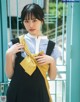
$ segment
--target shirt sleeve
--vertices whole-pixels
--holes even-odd
[[[9,48],[13,45],[11,40],[8,44],[8,48]]]
[[[61,55],[61,53],[59,49],[59,46],[55,45],[55,46],[52,52],[51,56],[52,56],[56,61],[58,57],[59,58]]]

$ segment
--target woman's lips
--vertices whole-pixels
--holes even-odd
[[[29,29],[29,31],[34,31],[36,29]]]

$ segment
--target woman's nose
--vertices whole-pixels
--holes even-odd
[[[29,22],[29,26],[32,27],[33,27],[33,22],[31,22],[33,21]]]

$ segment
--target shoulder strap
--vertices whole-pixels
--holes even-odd
[[[19,42],[19,38],[16,38],[11,40],[13,44],[18,43]]]
[[[19,41],[20,43],[19,38],[15,38],[11,40],[13,44],[19,43]],[[19,52],[15,54],[19,57],[20,55],[21,57],[21,52]]]
[[[46,53],[47,55],[51,55],[52,52],[54,48],[55,44],[55,42],[54,42],[50,40],[49,39],[47,48]]]

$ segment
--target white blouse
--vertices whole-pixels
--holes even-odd
[[[26,42],[31,53],[35,54],[36,52],[36,54],[40,52],[40,51],[44,51],[45,55],[46,53],[46,51],[49,39],[48,40],[47,36],[39,36],[37,39],[37,37],[32,35],[28,33],[26,34],[25,34],[24,38]],[[56,60],[59,56],[60,58],[61,54],[57,45],[55,43],[55,46],[53,50],[51,56]],[[21,56],[24,57],[27,55],[24,51],[22,53],[21,51]],[[12,42],[9,42],[8,46],[9,45],[10,48],[12,46]]]

